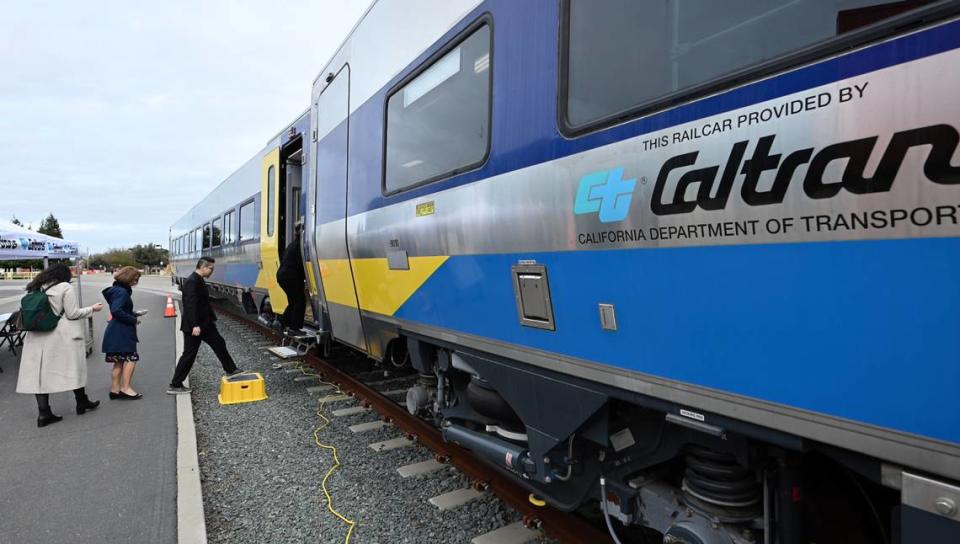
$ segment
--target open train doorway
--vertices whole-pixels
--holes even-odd
[[[302,147],[302,135],[292,133],[288,136],[290,140],[282,146],[280,156],[280,183],[278,199],[281,205],[278,215],[279,247],[284,248],[293,238],[295,225],[303,220],[302,199],[303,154]]]

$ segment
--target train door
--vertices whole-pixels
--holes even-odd
[[[285,184],[281,182],[280,163],[280,148],[272,150],[264,156],[262,164],[261,185],[261,223],[260,233],[261,245],[260,270],[256,286],[267,289],[270,305],[273,313],[280,314],[287,308],[287,297],[277,283],[276,277],[285,238],[281,219],[285,212],[284,203]]]
[[[355,282],[347,243],[346,218],[348,183],[349,85],[350,65],[344,65],[338,73],[329,75],[325,81],[326,85],[315,89],[311,117],[316,142],[314,148],[316,200],[316,223],[313,242],[317,252],[322,287],[333,337],[364,351],[367,347],[362,326]]]
[[[298,135],[282,147],[280,164],[283,181],[282,191],[284,206],[280,214],[280,221],[278,225],[284,237],[280,245],[281,259],[287,245],[294,240],[296,225],[304,222],[303,197],[303,171],[304,155],[302,145],[302,137]],[[304,258],[301,267],[310,262],[306,258],[309,254],[307,246],[301,233],[301,254]],[[312,308],[308,304],[305,310],[305,322],[310,323],[315,322]]]

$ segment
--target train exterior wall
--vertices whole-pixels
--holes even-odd
[[[351,65],[350,123],[334,119],[318,136],[315,173],[322,170],[324,147],[349,138],[347,213],[323,201],[341,194],[317,177],[316,247],[328,303],[339,303],[328,282],[332,265],[353,276],[367,344],[389,340],[383,329],[405,330],[684,405],[838,445],[901,464],[960,479],[960,417],[953,404],[960,386],[959,286],[955,272],[960,260],[960,193],[957,152],[960,22],[948,22],[849,52],[583,136],[567,137],[557,129],[559,3],[489,1],[478,5],[398,73],[389,63],[360,63],[358,33],[373,31],[379,2],[330,65]],[[493,117],[490,155],[481,168],[387,197],[383,195],[383,107],[390,90],[454,36],[482,16],[493,16]],[[556,331],[524,327],[518,320],[510,267],[533,262],[548,269]],[[325,233],[337,238],[345,228],[349,252],[324,258]],[[410,270],[390,270],[385,254],[393,246],[409,254]],[[598,307],[602,302],[616,307],[617,331],[601,330]],[[808,157],[778,178],[782,159],[792,155]],[[727,169],[732,186],[727,198],[717,198]],[[747,186],[749,163],[757,166],[755,184]],[[432,214],[417,214],[419,204],[429,204]],[[325,85],[315,81],[315,101]]]

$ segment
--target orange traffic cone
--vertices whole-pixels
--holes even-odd
[[[164,313],[164,317],[167,318],[176,317],[176,311],[173,303],[172,296],[167,297],[166,307]]]

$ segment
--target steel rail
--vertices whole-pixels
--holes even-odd
[[[439,461],[454,465],[471,480],[475,489],[482,491],[489,490],[511,507],[521,513],[526,526],[540,529],[547,535],[566,543],[576,544],[610,542],[609,534],[574,514],[558,510],[548,506],[537,507],[530,502],[530,491],[484,461],[478,459],[467,449],[444,441],[439,430],[425,420],[410,414],[405,408],[328,362],[315,355],[309,354],[302,358],[324,378],[338,386],[344,393],[359,399],[362,405],[375,409],[385,421],[391,423],[401,429],[407,437],[418,442],[431,450]],[[274,330],[235,311],[217,306],[216,310],[230,316],[275,339],[281,338]]]

